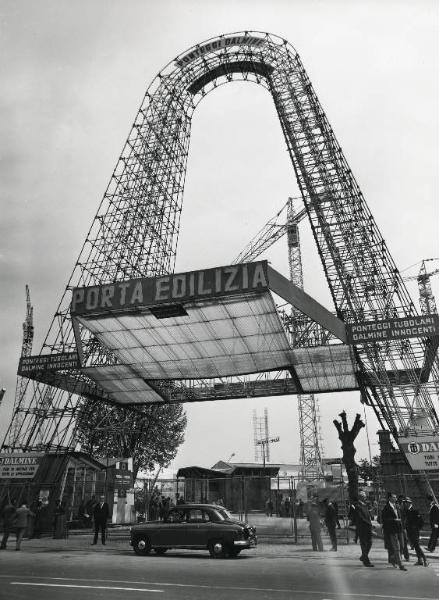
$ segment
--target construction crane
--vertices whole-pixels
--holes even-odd
[[[296,200],[301,200],[301,198],[289,198],[285,204],[274,217],[269,220],[264,226],[252,239],[239,255],[235,259],[232,264],[236,264],[253,260],[262,254],[265,250],[269,248],[287,232],[288,222],[287,215],[290,204]],[[295,215],[294,219],[295,223],[299,223],[306,215],[306,211],[304,207]]]
[[[299,427],[300,433],[300,455],[301,479],[322,479],[324,475],[323,469],[321,445],[320,441],[321,437],[319,422],[319,407],[317,397],[313,394],[303,395],[299,393],[298,398]],[[287,237],[290,280],[302,290],[304,286],[299,227],[293,199],[289,197],[288,201],[286,229],[288,233]],[[299,311],[292,306],[293,315],[299,316]]]
[[[439,258],[429,258],[421,261],[421,266],[418,275],[403,277],[404,281],[417,280],[419,292],[419,302],[422,315],[423,314],[437,313],[437,308],[435,299],[433,294],[430,280],[432,276],[439,274],[439,267],[434,269],[431,271],[427,271],[427,262],[439,261]]]
[[[23,416],[23,411],[25,403],[26,390],[28,385],[28,379],[20,376],[17,376],[15,397],[12,418],[11,426],[8,433],[9,437],[9,442],[15,440],[21,427]],[[21,352],[21,358],[31,356],[34,336],[33,313],[33,307],[31,303],[29,287],[26,283],[25,289],[26,305],[26,314],[25,319],[22,325],[23,330],[23,334]]]
[[[305,214],[305,209],[295,212],[295,199],[290,197],[277,214],[271,219],[267,223],[250,242],[235,260],[234,264],[253,260],[287,233],[290,280],[299,287],[303,289],[303,274],[300,241],[298,224]],[[318,479],[323,477],[323,470],[318,410],[318,402],[313,393],[308,395],[298,395],[298,405],[300,440],[300,453],[301,475],[302,479]],[[301,315],[295,308],[291,306],[291,315],[284,314],[284,320],[287,325],[292,323],[296,324],[290,330],[293,345],[297,342],[301,328]],[[257,436],[255,428],[255,441]]]

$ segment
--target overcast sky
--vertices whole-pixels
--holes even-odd
[[[439,257],[437,234],[438,217],[439,61],[439,3],[434,0],[390,1],[228,0],[2,0],[0,47],[1,208],[0,221],[0,386],[8,389],[0,413],[2,434],[10,416],[25,313],[25,283],[30,286],[36,331],[34,353],[39,349],[146,89],[154,77],[175,56],[210,37],[243,30],[267,31],[286,38],[298,51],[319,98],[398,267],[402,270],[426,258]],[[202,101],[194,116],[176,271],[229,264],[265,222],[278,211],[297,188],[272,99],[266,90],[253,84],[237,83],[221,87]],[[189,404],[186,439],[172,468],[197,464],[209,467],[219,460],[252,461],[254,456],[252,418],[255,407],[261,417],[268,408],[270,433],[281,438],[271,451],[271,462],[296,462],[300,456],[296,397]],[[358,393],[319,395],[324,454],[333,457],[342,453],[332,421],[344,407],[352,421],[356,412],[363,412]],[[302,231],[305,289],[332,310],[326,285],[306,223]],[[287,276],[286,239],[282,239],[262,257]],[[376,421],[370,408],[366,412],[372,455],[377,454]],[[358,439],[358,458],[369,456],[365,430]],[[406,271],[416,275],[419,265]]]

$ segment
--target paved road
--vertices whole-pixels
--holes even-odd
[[[328,552],[318,553],[310,551],[309,546],[295,546],[291,544],[260,544],[257,549],[245,552],[234,560],[212,560],[206,552],[172,551],[162,556],[137,557],[123,540],[110,542],[107,546],[90,546],[90,537],[79,537],[65,541],[47,539],[24,541],[21,552],[14,552],[13,545],[0,553],[0,600],[68,600],[123,599],[136,600],[154,598],[165,600],[400,600],[439,600],[439,560],[432,560],[428,568],[415,566],[413,560],[407,564],[408,572],[402,572],[389,566],[381,542],[377,542],[371,553],[375,567],[367,570],[358,560],[359,548],[353,544],[341,546],[337,553]]]

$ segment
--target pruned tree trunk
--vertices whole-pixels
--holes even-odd
[[[356,449],[354,445],[354,442],[360,431],[365,425],[362,421],[360,415],[357,413],[352,429],[350,430],[347,422],[345,410],[338,415],[341,417],[341,423],[335,419],[333,422],[338,432],[338,436],[340,440],[343,454],[342,460],[345,467],[348,479],[348,491],[350,500],[352,501],[358,497],[358,466],[355,461]]]

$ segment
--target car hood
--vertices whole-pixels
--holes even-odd
[[[230,524],[238,525],[244,528],[252,529],[256,529],[254,527],[245,522],[240,521],[236,520],[228,519],[222,522]]]

